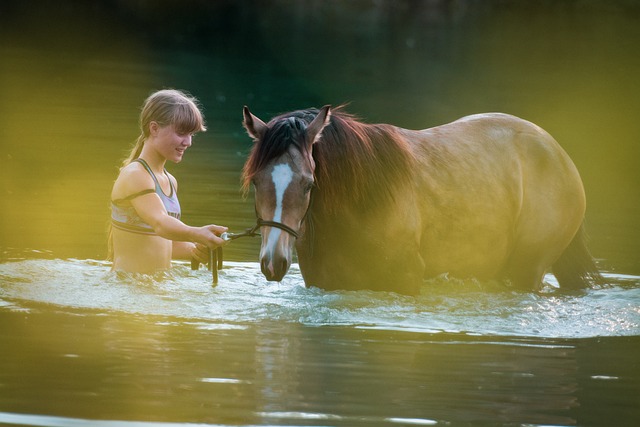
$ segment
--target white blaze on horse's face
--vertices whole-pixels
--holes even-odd
[[[293,172],[289,164],[283,163],[274,166],[271,175],[272,180],[275,190],[275,206],[273,214],[273,222],[282,223],[282,216],[284,195],[292,180],[293,176]],[[261,259],[266,253],[271,261],[267,267],[271,274],[275,275],[273,263],[273,256],[281,234],[282,230],[278,228],[272,228],[269,232],[268,239],[262,249],[263,254]]]
[[[301,230],[303,221],[309,205],[310,197],[310,190],[313,184],[313,161],[294,150],[290,150],[287,154],[274,161],[254,178],[254,183],[256,195],[256,210],[258,217],[265,221],[281,224],[297,233]],[[280,281],[287,272],[292,262],[293,250],[296,239],[295,235],[276,226],[264,225],[261,227],[262,241],[260,256],[261,269],[266,278],[271,281]]]

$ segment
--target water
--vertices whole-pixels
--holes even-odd
[[[540,294],[510,291],[501,284],[440,278],[426,282],[417,298],[382,292],[329,292],[305,287],[296,265],[284,281],[274,285],[264,281],[255,263],[226,262],[217,287],[212,287],[210,273],[178,262],[171,271],[151,277],[114,273],[103,260],[18,259],[0,264],[0,323],[6,331],[0,338],[0,347],[5,349],[0,376],[0,422],[46,426],[103,425],[104,420],[117,421],[116,425],[155,425],[159,423],[219,425],[447,425],[475,421],[522,424],[587,425],[601,421],[621,426],[638,416],[640,368],[636,359],[640,333],[640,277],[608,274],[609,287],[563,294],[554,285],[552,275],[546,291]],[[600,394],[617,397],[610,402]]]
[[[186,263],[177,262],[172,270],[152,276],[110,272],[109,262],[86,260],[57,260],[27,259],[0,264],[0,275],[4,280],[1,296],[9,300],[24,301],[70,308],[121,312],[146,316],[165,316],[216,323],[260,324],[271,321],[312,326],[342,326],[363,329],[383,329],[432,334],[440,333],[469,334],[476,336],[501,336],[549,338],[581,338],[640,335],[640,277],[616,274],[607,274],[608,286],[571,293],[559,291],[553,276],[549,275],[547,288],[541,293],[513,291],[501,283],[486,283],[442,277],[426,281],[418,298],[385,292],[355,291],[326,292],[317,288],[306,288],[296,264],[281,283],[269,283],[263,278],[258,263],[226,262],[217,286],[212,286],[210,272],[203,268],[193,272]]]
[[[0,425],[57,426],[271,426],[528,425],[633,426],[640,424],[640,229],[639,152],[640,76],[640,10],[633,1],[541,1],[534,4],[501,1],[409,2],[220,1],[153,7],[145,3],[103,1],[74,4],[2,2],[0,15]],[[185,88],[201,99],[209,131],[196,137],[182,164],[167,166],[178,179],[185,222],[195,225],[217,222],[239,232],[255,222],[251,195],[244,200],[239,190],[239,173],[251,143],[240,125],[243,104],[264,119],[289,110],[351,101],[348,110],[371,122],[386,122],[409,128],[431,127],[476,112],[503,111],[534,121],[555,136],[578,165],[587,191],[590,246],[606,276],[608,285],[576,292],[557,290],[553,276],[547,276],[548,286],[540,293],[516,292],[501,284],[442,277],[427,281],[417,297],[371,292],[330,292],[304,287],[297,267],[279,284],[266,283],[257,268],[258,239],[240,239],[227,246],[219,286],[212,288],[210,273],[180,264],[154,277],[114,274],[104,260],[108,199],[117,165],[136,136],[138,108],[150,91],[163,87]]]

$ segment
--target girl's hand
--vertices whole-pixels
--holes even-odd
[[[191,252],[191,258],[198,261],[199,263],[206,264],[209,262],[209,248],[204,245],[199,243],[195,243]]]
[[[199,227],[198,229],[199,239],[197,239],[197,242],[202,244],[209,248],[214,249],[218,247],[223,246],[226,242],[225,240],[219,237],[220,235],[228,230],[228,228],[223,226],[213,225],[206,225],[208,226]]]

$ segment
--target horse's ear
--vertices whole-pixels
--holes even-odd
[[[312,143],[312,144],[317,142],[321,136],[323,129],[330,123],[331,111],[331,105],[326,105],[321,108],[318,114],[310,124],[307,128],[307,134]]]
[[[263,121],[256,116],[252,114],[247,106],[244,106],[243,111],[244,120],[243,121],[243,125],[247,131],[250,137],[251,137],[255,140],[261,139],[267,131],[268,127]]]

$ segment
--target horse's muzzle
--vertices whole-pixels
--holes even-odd
[[[278,282],[282,280],[286,274],[290,266],[290,262],[284,257],[280,256],[270,257],[266,256],[261,259],[261,270],[265,278],[269,281],[276,281]]]

